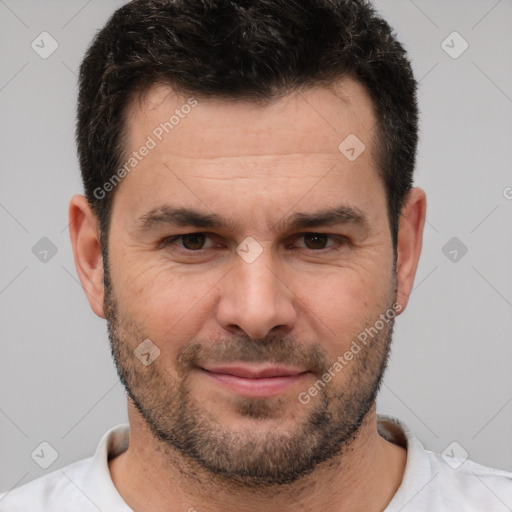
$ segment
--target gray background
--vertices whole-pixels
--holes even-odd
[[[474,461],[512,471],[512,346],[510,333],[512,325],[512,199],[511,147],[512,137],[512,30],[512,4],[510,0],[453,1],[388,0],[376,3],[410,53],[416,75],[420,81],[421,135],[416,182],[426,190],[429,202],[423,252],[410,305],[397,322],[392,362],[379,399],[379,411],[400,416],[429,448],[440,452],[456,440]],[[68,197],[82,190],[74,145],[74,121],[77,67],[92,37],[122,1],[28,1],[0,0],[0,44],[3,62],[0,71],[0,156],[1,160],[0,225],[2,243],[0,273],[1,348],[0,367],[0,489],[10,489],[45,473],[30,456],[43,440],[51,444],[59,454],[48,472],[92,453],[101,435],[111,426],[126,421],[125,398],[110,358],[105,323],[91,312],[75,272],[67,228]],[[469,43],[469,48],[456,59],[448,55],[440,44],[455,30]],[[30,46],[43,30],[49,32],[60,46],[44,60]],[[43,263],[31,250],[42,237],[48,237],[58,250]],[[458,54],[462,40],[452,36],[445,44]],[[456,245],[444,247],[453,236]],[[462,255],[461,243],[469,249]]]

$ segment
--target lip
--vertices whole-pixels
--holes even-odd
[[[310,372],[281,365],[247,365],[237,364],[235,365],[212,366],[200,368],[204,374],[210,379],[238,394],[247,397],[272,397],[280,394],[292,387],[302,380]]]

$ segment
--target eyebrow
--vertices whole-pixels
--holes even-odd
[[[174,207],[170,205],[162,205],[142,215],[136,221],[141,231],[145,231],[163,225],[169,225],[181,227],[189,227],[213,229],[226,229],[234,232],[236,226],[234,222],[217,214],[204,212],[184,207]],[[325,226],[332,226],[350,224],[365,226],[369,224],[368,217],[365,212],[355,206],[341,205],[337,207],[325,209],[315,212],[301,212],[286,216],[272,225],[267,225],[270,231],[291,229],[292,230]]]

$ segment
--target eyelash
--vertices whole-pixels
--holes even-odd
[[[212,239],[212,236],[207,233],[199,232],[194,232],[175,236],[167,237],[160,242],[159,246],[165,248],[169,249],[173,252],[180,252],[187,255],[196,254],[201,254],[211,248],[193,250],[179,247],[173,244],[177,241],[191,235],[204,235],[208,238]],[[347,238],[341,235],[330,235],[326,233],[310,232],[305,232],[293,236],[293,239],[301,238],[308,235],[314,235],[325,236],[335,242],[333,246],[317,249],[299,248],[302,250],[310,251],[316,253],[325,253],[333,251],[338,251],[348,242]]]

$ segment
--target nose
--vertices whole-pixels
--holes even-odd
[[[255,339],[262,339],[272,331],[282,330],[285,334],[292,329],[296,321],[297,314],[295,306],[295,296],[291,288],[291,284],[279,275],[279,265],[275,262],[270,250],[265,249],[259,257],[251,264],[238,257],[232,269],[221,282],[221,294],[217,310],[217,320],[220,326],[231,333],[240,334],[240,330]]]

